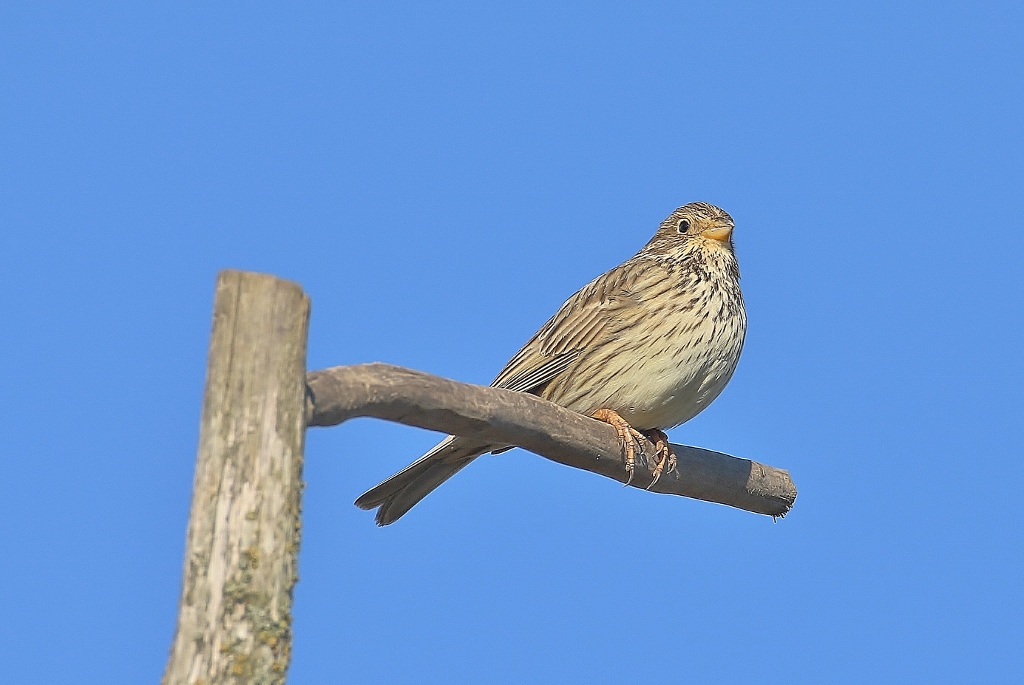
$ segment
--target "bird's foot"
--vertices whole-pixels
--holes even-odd
[[[651,470],[652,481],[647,487],[648,490],[656,484],[660,478],[662,474],[666,472],[670,473],[676,469],[677,464],[677,460],[668,441],[668,436],[662,431],[658,429],[652,429],[645,432],[646,437],[654,443],[656,448],[655,457],[656,461],[654,466]]]
[[[617,432],[624,457],[625,469],[628,475],[626,485],[630,484],[634,476],[637,452],[643,453],[643,444],[641,440],[644,436],[617,413],[610,409],[599,409],[590,415],[593,418],[612,425]]]

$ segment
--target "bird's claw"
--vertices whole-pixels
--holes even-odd
[[[677,460],[668,441],[668,436],[662,431],[657,429],[653,429],[646,432],[649,439],[655,444],[656,449],[655,456],[656,461],[654,467],[651,471],[652,480],[646,489],[649,490],[656,484],[664,472],[670,473],[676,469],[677,465]]]
[[[599,409],[590,416],[602,422],[608,423],[614,427],[618,435],[620,446],[624,453],[624,463],[627,476],[626,486],[630,485],[635,474],[636,460],[637,453],[643,454],[645,449],[641,440],[645,436],[635,429],[615,411],[608,409]]]

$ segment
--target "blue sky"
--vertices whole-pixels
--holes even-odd
[[[746,349],[732,384],[704,414],[671,432],[671,438],[788,468],[801,491],[794,511],[782,522],[705,503],[643,493],[517,450],[475,462],[395,525],[381,530],[351,500],[432,446],[437,434],[368,420],[308,433],[301,579],[296,591],[292,682],[699,683],[1010,683],[1024,680],[1024,510],[1020,496],[1024,175],[1024,13],[1018,3],[517,3],[514,8],[480,4],[18,3],[0,7],[0,316],[0,404],[6,428],[0,508],[0,659],[12,683],[155,683],[162,672],[176,614],[215,274],[227,267],[269,272],[300,282],[313,299],[309,367],[381,360],[484,384],[570,293],[642,246],[665,215],[685,201],[712,201],[733,214],[749,319]]]

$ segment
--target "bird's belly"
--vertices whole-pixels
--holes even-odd
[[[709,405],[722,391],[734,372],[741,352],[745,322],[740,319],[731,324],[704,331],[690,331],[687,335],[665,336],[652,340],[629,354],[617,355],[616,359],[608,361],[610,368],[619,367],[617,372],[608,374],[601,400],[601,407],[613,409],[637,429],[669,428],[688,421]]]
[[[718,396],[732,375],[735,365],[723,359],[708,359],[691,366],[651,363],[650,375],[642,388],[625,389],[610,402],[620,406],[618,413],[637,429],[659,428],[665,429],[684,423],[698,414]]]

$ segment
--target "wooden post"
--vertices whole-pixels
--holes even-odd
[[[297,578],[304,434],[306,351],[310,303],[298,285],[268,275],[226,270],[218,276],[194,486],[186,543],[183,585],[176,632],[164,677],[164,685],[209,685],[225,683],[283,684],[290,657],[292,591]]]

